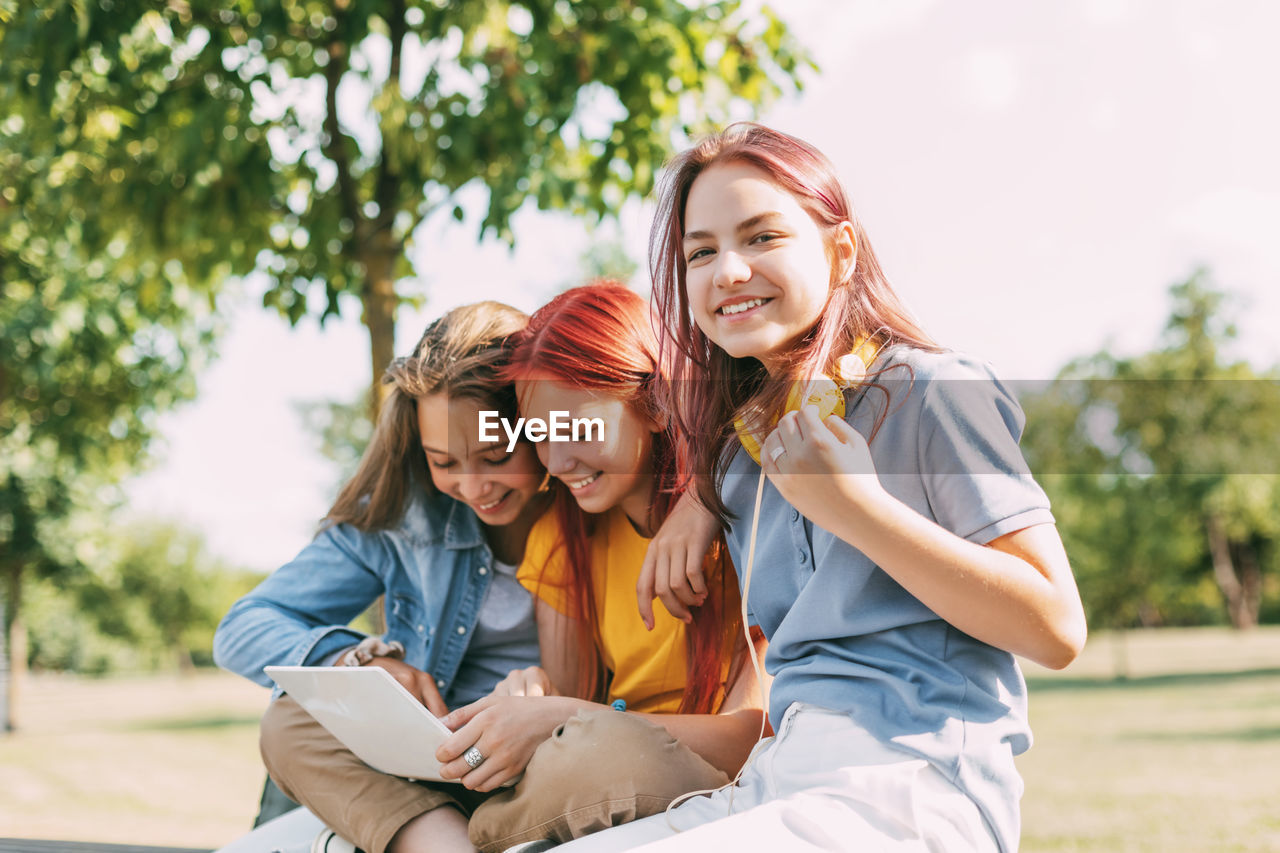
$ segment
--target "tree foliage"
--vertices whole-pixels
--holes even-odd
[[[133,648],[154,653],[159,659],[175,662],[182,668],[191,668],[194,659],[211,660],[213,631],[236,597],[249,589],[244,580],[250,573],[236,571],[209,557],[203,537],[168,522],[134,523],[106,537],[94,551],[93,568],[70,589],[78,602],[78,609],[104,635],[124,640]],[[250,586],[261,577],[252,576]]]
[[[27,611],[31,619],[29,659],[33,667],[98,674],[120,669],[185,668],[212,664],[212,641],[215,627],[232,603],[261,580],[261,574],[230,567],[211,557],[201,536],[170,521],[134,521],[86,532],[81,549],[86,569],[64,583],[41,581],[29,585]]]
[[[489,203],[480,229],[512,241],[511,216],[526,203],[600,217],[611,216],[628,196],[649,192],[658,166],[687,136],[751,111],[794,82],[807,59],[772,12],[745,15],[736,0],[687,4],[681,0],[536,0],[476,3],[453,0],[313,0],[144,3],[136,0],[56,1],[0,7],[0,95],[9,113],[2,136],[19,183],[4,191],[7,203],[25,208],[34,196],[56,190],[59,206],[85,229],[78,240],[86,257],[101,258],[112,245],[156,263],[144,285],[165,287],[168,261],[202,287],[215,291],[225,277],[259,270],[271,281],[265,300],[295,322],[314,307],[322,319],[341,310],[343,293],[359,296],[371,338],[373,385],[392,355],[395,309],[403,294],[397,283],[411,272],[404,252],[420,223],[437,211],[463,218],[456,193],[468,185],[484,188]]]
[[[180,263],[136,252],[128,231],[116,231],[106,210],[86,210],[58,190],[55,176],[75,158],[50,157],[47,145],[26,123],[11,117],[0,126],[0,571],[14,676],[20,680],[25,654],[22,602],[24,577],[65,580],[83,568],[67,520],[76,505],[103,515],[115,496],[110,486],[124,474],[139,468],[159,413],[195,393],[194,375],[209,353],[218,328],[209,297],[193,286]]]
[[[1246,628],[1258,622],[1266,578],[1280,557],[1280,452],[1274,426],[1280,422],[1280,370],[1260,373],[1243,361],[1230,360],[1224,352],[1236,334],[1224,311],[1225,294],[1215,289],[1202,270],[1171,289],[1172,310],[1161,341],[1150,352],[1122,359],[1104,352],[1069,364],[1050,388],[1024,399],[1029,422],[1024,444],[1030,462],[1049,492],[1093,623],[1108,627],[1197,622],[1226,616],[1235,627]]]

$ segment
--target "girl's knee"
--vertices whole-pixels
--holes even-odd
[[[584,712],[569,720],[547,745],[548,759],[555,771],[575,780],[575,786],[588,791],[613,789],[622,778],[636,795],[671,798],[687,791],[717,786],[727,781],[724,775],[687,747],[681,744],[662,726],[636,715],[605,710],[594,712]]]
[[[520,783],[513,789],[499,794],[480,807],[471,820],[471,840],[482,850],[501,850],[515,843],[544,837],[564,841],[661,812],[673,798],[688,791],[716,787],[728,779],[695,753],[675,740],[663,727],[636,715],[603,710],[582,713],[569,720],[535,752]]]
[[[267,770],[277,782],[299,769],[308,770],[318,766],[344,766],[358,761],[344,746],[294,700],[286,694],[280,696],[269,705],[260,723],[259,742],[260,752]]]
[[[271,757],[290,747],[290,731],[296,731],[298,721],[296,715],[305,713],[298,704],[287,695],[282,695],[270,703],[260,722],[259,741],[260,752],[269,767]]]

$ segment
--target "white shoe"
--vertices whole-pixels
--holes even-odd
[[[326,827],[323,822],[303,806],[265,823],[215,852],[218,853],[311,853],[313,838]]]
[[[351,842],[336,834],[333,830],[325,828],[314,838],[309,853],[364,853]]]

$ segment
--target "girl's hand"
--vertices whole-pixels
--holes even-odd
[[[536,696],[559,695],[547,673],[539,666],[534,665],[523,669],[513,670],[500,682],[496,685],[490,696]]]
[[[700,606],[706,599],[707,589],[703,572],[703,561],[716,535],[719,526],[715,516],[705,509],[691,491],[685,491],[648,545],[636,589],[639,611],[646,628],[652,631],[654,624],[652,600],[658,596],[670,613],[687,624],[693,620],[689,607]]]
[[[537,748],[582,705],[588,704],[555,697],[496,696],[491,695],[454,711],[444,718],[445,724],[456,732],[437,750],[436,757],[442,764],[441,775],[447,780],[455,780],[472,790],[491,791],[522,773]],[[484,757],[484,761],[473,770],[462,757],[473,745]]]
[[[374,657],[366,666],[377,666],[385,669],[433,714],[438,717],[444,717],[449,711],[440,694],[434,679],[429,673],[423,672],[399,659],[386,657]]]
[[[841,418],[833,415],[822,421],[816,406],[807,405],[798,412],[788,412],[764,441],[761,453],[762,469],[785,500],[814,523],[831,532],[849,524],[849,513],[867,508],[886,494],[876,474],[866,439]]]

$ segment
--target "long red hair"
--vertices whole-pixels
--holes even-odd
[[[708,339],[694,323],[685,287],[686,263],[682,245],[685,229],[685,209],[691,185],[702,172],[719,163],[742,163],[758,168],[805,209],[829,241],[843,221],[852,224],[856,242],[856,262],[846,270],[836,269],[830,241],[827,255],[833,266],[827,304],[814,327],[789,356],[786,373],[793,378],[835,374],[834,361],[853,350],[860,338],[874,339],[883,347],[902,343],[930,350],[938,349],[891,287],[831,162],[818,150],[804,141],[755,123],[741,122],[706,138],[670,161],[660,182],[657,209],[649,240],[650,265],[656,314],[662,326],[662,343],[676,352],[662,354],[671,366],[676,392],[675,412],[682,434],[689,437],[692,466],[702,502],[725,518],[729,515],[717,492],[737,443],[734,420],[756,425],[768,413],[781,413],[791,383],[770,381],[762,364],[754,358],[733,358]]]
[[[662,369],[648,305],[638,294],[616,281],[601,281],[563,292],[533,314],[526,328],[516,336],[507,376],[513,381],[528,379],[551,380],[625,400],[641,418],[667,426],[654,434],[651,456],[655,483],[649,513],[651,525],[662,523],[689,477],[683,442],[676,441],[675,422],[668,416],[670,392],[666,371]],[[714,565],[707,578],[709,594],[703,606],[693,609],[693,621],[686,632],[687,684],[679,713],[714,712],[723,658],[729,648],[741,653],[746,644],[738,641],[740,600],[735,576],[721,540],[713,546]],[[581,655],[580,681],[588,699],[602,700],[607,692],[607,677],[597,643],[600,628],[590,563],[590,543],[598,517],[581,510],[565,485],[553,480],[553,506],[559,522],[567,557],[569,601],[578,632],[578,647],[590,653]]]

